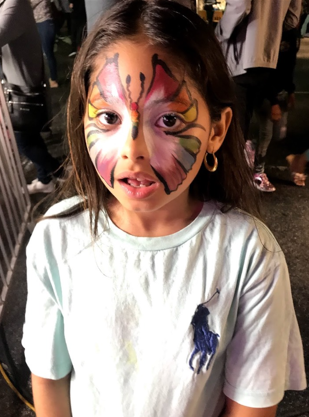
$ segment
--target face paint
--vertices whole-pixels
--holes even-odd
[[[174,76],[166,64],[155,55],[152,57],[153,71],[153,78],[145,98],[145,106],[150,108],[156,105],[165,105],[167,109],[166,113],[177,117],[181,114],[181,121],[184,126],[180,130],[174,129],[170,130],[159,129],[156,133],[156,137],[151,146],[152,150],[150,161],[152,168],[156,175],[164,185],[165,191],[168,194],[177,190],[184,180],[196,161],[196,157],[200,150],[201,142],[196,136],[190,135],[189,130],[196,128],[206,131],[202,125],[195,123],[198,117],[198,105],[197,100],[193,100],[189,90],[185,81],[179,82]]]
[[[119,54],[115,54],[112,58],[108,58],[103,68],[92,87],[88,102],[88,118],[90,121],[98,118],[102,109],[106,108],[106,115],[111,105],[117,104],[125,108],[126,104],[126,95],[119,75],[118,64]],[[86,139],[90,156],[94,162],[96,168],[102,177],[110,187],[114,187],[114,171],[117,163],[119,150],[119,143],[109,139],[108,136],[109,130],[100,127],[99,123],[92,122],[85,126],[86,135]],[[102,132],[106,134],[104,142],[102,144]],[[110,110],[111,115],[114,112]]]
[[[140,73],[141,89],[141,91],[137,101],[132,103],[131,91],[130,90],[131,76],[129,75],[127,76],[126,81],[128,96],[130,104],[131,117],[132,125],[132,129],[131,133],[132,139],[136,139],[138,135],[138,130],[140,118],[139,107],[139,102],[142,96],[143,96],[144,90],[145,77],[143,73]]]
[[[143,105],[143,133],[149,156],[150,168],[158,179],[164,186],[165,193],[169,194],[177,190],[187,177],[187,175],[194,165],[201,146],[200,138],[192,134],[192,130],[201,129],[205,132],[205,128],[196,122],[198,118],[198,100],[193,99],[185,81],[179,82],[165,63],[155,53],[152,57],[152,78]],[[114,174],[125,140],[126,142],[130,128],[133,141],[138,138],[140,127],[140,101],[143,97],[146,78],[141,71],[139,77],[140,91],[136,101],[132,99],[131,84],[138,82],[127,75],[125,79],[126,92],[122,84],[119,72],[118,63],[119,53],[107,59],[103,68],[99,73],[92,87],[88,103],[88,122],[85,127],[87,144],[90,156],[97,170],[109,187],[114,188]],[[102,117],[107,118],[118,118],[121,122],[113,124],[99,122]]]

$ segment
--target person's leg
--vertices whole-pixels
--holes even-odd
[[[237,103],[237,115],[240,126],[244,137],[247,142],[249,135],[249,127],[253,112],[253,105],[252,88],[250,76],[245,74],[240,76],[234,77],[235,87],[235,91]]]
[[[290,170],[291,172],[292,179],[295,185],[300,186],[305,186],[305,182],[306,178],[305,171],[306,165],[309,160],[309,149],[302,154],[293,155],[293,154],[287,156],[286,159],[288,161]]]
[[[257,115],[259,124],[259,132],[258,143],[256,148],[255,163],[255,172],[260,173],[264,172],[265,166],[265,161],[268,148],[270,143],[273,136],[273,129],[274,125],[270,118],[271,105],[268,100],[264,100],[262,106],[255,111]]]
[[[42,46],[44,52],[46,56],[50,72],[50,76],[52,81],[57,82],[57,65],[54,53],[55,35],[55,27],[53,22],[50,19],[43,22],[37,23],[38,30],[41,38]]]
[[[63,169],[60,165],[59,161],[50,155],[44,142],[38,131],[34,132],[19,132],[15,131],[15,136],[18,148],[20,153],[24,155],[34,163],[37,169],[38,179],[41,183],[46,184],[50,183],[52,179],[52,175],[59,177],[63,174]]]
[[[282,115],[280,120],[274,123],[274,127],[273,136],[274,140],[278,141],[286,138],[287,132],[287,131],[288,112],[283,110]]]
[[[265,99],[262,104],[255,109],[256,113],[259,124],[259,132],[255,155],[254,166],[254,175],[253,177],[255,186],[261,191],[266,192],[271,192],[275,191],[275,187],[270,182],[265,172],[265,162],[267,151],[273,135],[273,123],[270,118],[271,112],[271,105],[269,101]]]

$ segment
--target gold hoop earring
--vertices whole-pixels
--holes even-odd
[[[213,158],[213,166],[211,166],[209,165],[207,160],[208,152],[206,152],[204,159],[204,164],[206,168],[209,172],[215,172],[217,170],[218,164],[218,160],[214,153],[211,154]]]

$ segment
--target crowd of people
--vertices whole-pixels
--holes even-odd
[[[266,153],[273,121],[281,120],[293,98],[292,72],[295,65],[295,32],[301,15],[301,0],[275,0],[229,1],[222,19],[215,30],[190,9],[191,2],[127,0],[121,1],[100,16],[77,51],[71,81],[67,112],[68,163],[71,168],[58,199],[36,226],[27,249],[28,296],[22,342],[26,360],[32,374],[32,386],[37,417],[61,416],[65,417],[104,416],[131,417],[224,417],[237,416],[274,417],[286,390],[304,390],[306,386],[303,348],[293,304],[288,271],[283,252],[272,234],[260,220],[258,191],[274,191],[264,171]],[[44,80],[42,46],[36,26],[50,20],[47,14],[35,20],[28,0],[3,0],[0,4],[0,25],[8,30],[0,31],[6,94],[28,94],[24,86],[41,87]],[[40,164],[29,154],[38,167],[38,179],[29,185],[29,192],[50,192],[43,186],[53,183],[52,176],[64,176],[63,169],[44,149],[50,165]],[[249,127],[254,109],[260,116],[262,133],[253,159],[249,135]],[[18,145],[28,143],[32,150],[43,149],[38,125],[36,143],[31,142],[31,129],[22,132]],[[289,155],[288,160],[295,174],[306,156]],[[286,59],[283,43],[294,56],[287,74],[280,69]],[[27,54],[21,55],[21,45],[29,44],[36,55],[35,63]],[[17,57],[27,71],[13,68]],[[51,74],[50,87],[59,81]],[[13,27],[8,29],[16,10]],[[42,167],[47,178],[40,175]]]

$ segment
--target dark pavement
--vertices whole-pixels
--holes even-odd
[[[288,153],[302,152],[309,147],[309,39],[303,39],[298,57],[295,80],[297,85],[296,108],[290,112],[289,118],[288,137],[285,141],[272,143],[269,152],[267,163],[267,174],[277,189],[276,192],[262,195],[262,200],[264,220],[279,242],[285,254],[290,271],[292,288],[295,307],[303,340],[307,373],[308,380],[309,360],[309,253],[308,249],[309,233],[309,177],[305,188],[295,187],[290,178],[285,158]],[[24,242],[11,283],[5,306],[0,332],[0,361],[28,398],[30,397],[29,371],[24,361],[23,350],[20,343],[22,333],[26,296],[25,246],[30,236],[29,232],[24,238]],[[55,115],[52,126],[53,135],[45,140],[52,155],[64,159],[66,152],[66,145],[64,134],[65,104],[69,88],[69,75],[73,60],[67,57],[70,52],[70,46],[59,40],[57,55],[60,77],[60,88],[52,90],[53,109]],[[301,392],[288,392],[279,407],[277,415],[281,417],[309,417],[309,388]],[[33,412],[22,403],[6,384],[0,374],[0,417],[11,417],[34,416]],[[35,172],[31,163],[22,160],[28,183],[35,178]],[[35,195],[31,197],[33,206],[41,200],[42,195]],[[47,197],[43,207],[48,207],[51,203],[51,198]],[[256,135],[256,126],[253,122],[252,136]]]

